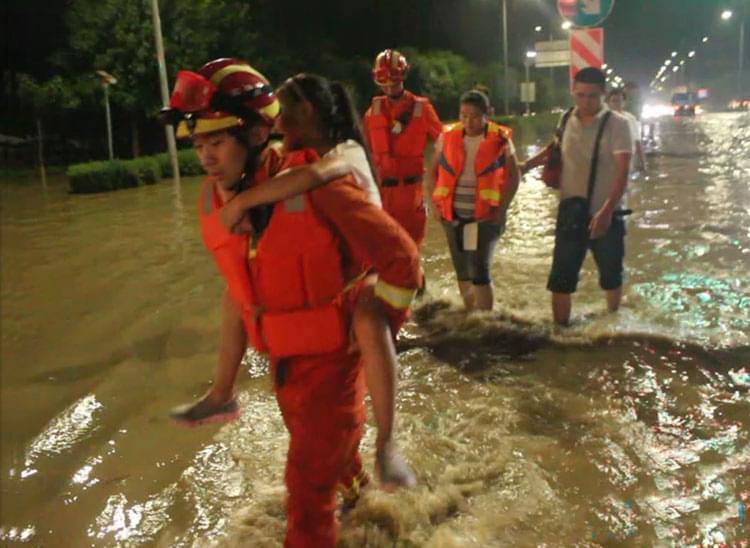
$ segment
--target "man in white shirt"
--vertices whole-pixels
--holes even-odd
[[[623,116],[608,109],[603,100],[605,92],[605,75],[600,69],[589,67],[577,72],[572,89],[575,106],[566,123],[562,140],[562,171],[560,187],[561,206],[558,214],[553,261],[547,286],[552,293],[552,308],[554,321],[561,325],[569,324],[572,302],[571,295],[576,291],[579,273],[588,249],[592,250],[598,268],[600,286],[605,292],[608,309],[615,312],[620,306],[622,291],[625,228],[622,216],[622,198],[626,188],[634,143],[629,122]],[[588,201],[588,216],[584,219],[583,234],[573,236],[566,231],[563,210],[572,198],[578,198],[585,208]],[[598,148],[598,158],[591,196],[588,191],[595,142],[601,132],[601,139]],[[522,165],[522,172],[545,163],[548,148]]]

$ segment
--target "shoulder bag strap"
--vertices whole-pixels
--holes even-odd
[[[603,133],[612,111],[607,111],[603,116],[599,126],[595,141],[591,164],[587,190],[587,203],[589,208],[595,184],[597,167],[598,167],[598,162],[600,143]]]

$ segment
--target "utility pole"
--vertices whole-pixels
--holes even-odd
[[[96,73],[100,79],[104,90],[106,123],[108,150],[108,157],[111,162],[113,159],[113,146],[112,131],[111,116],[109,100],[108,87],[117,83],[117,79],[115,77],[103,70],[97,70]]]
[[[169,94],[165,64],[164,50],[159,11],[158,0],[152,0],[152,12],[156,46],[162,101],[164,107],[169,107]],[[180,185],[180,174],[174,130],[172,125],[165,125],[165,130],[168,149],[171,161],[173,176],[176,184]]]
[[[739,47],[738,75],[737,90],[737,96],[738,100],[742,98],[743,84],[743,72],[744,50],[744,26],[745,20],[744,13],[740,13],[740,24]]]
[[[503,92],[504,114],[509,115],[509,100],[508,93],[509,95],[508,71],[508,48],[507,25],[507,0],[502,0],[502,19],[503,41],[503,82],[504,88]]]

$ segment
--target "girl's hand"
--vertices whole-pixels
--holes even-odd
[[[240,202],[241,201],[236,199],[229,200],[219,211],[219,220],[229,233],[252,233],[252,226],[246,214],[246,211]]]

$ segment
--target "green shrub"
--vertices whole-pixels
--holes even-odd
[[[130,188],[145,184],[155,184],[163,177],[167,178],[172,177],[171,163],[168,153],[127,160],[100,161],[71,165],[67,170],[71,192],[76,193],[90,193],[111,191],[123,188]],[[201,175],[203,171],[195,151],[193,148],[178,151],[181,174],[186,176]]]
[[[128,181],[128,186],[137,186],[140,184],[154,184],[160,180],[162,176],[162,170],[159,161],[154,157],[144,157],[121,162],[129,174]]]
[[[182,149],[177,152],[181,175],[188,176],[202,175],[204,172],[201,166],[196,153],[192,147],[187,149]],[[158,161],[161,168],[162,177],[169,178],[173,176],[170,158],[168,153],[163,153],[155,156]]]
[[[123,181],[127,181],[127,171],[120,162],[114,161],[98,161],[72,165],[69,167],[67,173],[69,181],[71,192],[76,193],[87,193],[104,192],[114,190],[123,186]]]

